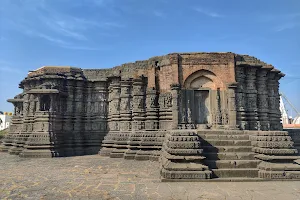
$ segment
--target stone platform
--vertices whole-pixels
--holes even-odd
[[[216,199],[220,200],[225,199],[240,199],[244,200],[251,199],[265,200],[274,199],[287,199],[292,200],[300,199],[300,181],[235,182],[170,182],[166,183],[160,181],[159,168],[159,163],[152,161],[140,161],[128,160],[120,158],[110,158],[97,155],[60,158],[41,158],[37,159],[27,158],[23,158],[5,153],[0,153],[0,199],[41,199],[45,200],[52,199],[83,199],[124,200],[128,199],[133,200],[149,199],[178,200],[187,199],[191,200],[198,199]]]
[[[265,131],[231,130],[216,130],[204,129],[200,130],[192,129],[176,129],[167,131],[110,132],[105,138],[102,144],[100,155],[115,158],[120,158],[138,160],[147,160],[158,161],[160,174],[163,181],[200,181],[214,179],[220,179],[223,181],[263,180],[289,180],[300,179],[300,160],[298,143],[300,135],[299,130],[289,131]],[[14,150],[18,143],[13,143],[10,147],[4,142],[0,147],[7,147],[10,154],[16,154]],[[33,149],[31,153],[39,155],[41,151]],[[21,153],[28,149],[24,149],[20,154],[20,157],[24,157]],[[48,149],[54,152],[55,149]],[[16,149],[22,149],[21,146]]]
[[[140,136],[133,132],[117,132],[109,133],[104,139],[100,155],[107,156],[114,158],[120,158],[140,160],[159,160],[161,165],[161,176],[164,181],[171,181],[185,179],[191,181],[220,178],[224,180],[239,179],[264,179],[268,180],[285,179],[289,180],[300,179],[300,166],[299,162],[300,158],[297,147],[293,141],[298,139],[300,135],[299,131],[291,133],[288,131],[262,131],[211,129],[175,129],[162,132],[152,132],[149,134],[144,133]]]

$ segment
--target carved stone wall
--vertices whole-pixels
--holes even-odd
[[[160,154],[166,131],[177,129],[234,129],[238,128],[246,130],[278,130],[282,128],[280,124],[278,81],[284,75],[272,67],[252,57],[230,53],[174,53],[163,56],[153,57],[148,60],[125,64],[109,69],[82,69],[70,67],[43,67],[30,73],[19,85],[23,89],[23,93],[10,100],[15,105],[15,112],[10,131],[0,149],[26,157],[45,156],[65,156],[89,154],[94,154],[100,150],[101,155],[139,159],[157,159]],[[199,125],[195,116],[195,104],[199,103],[195,94],[200,91],[205,91],[207,107],[207,121]]]
[[[235,69],[236,73],[236,83],[237,81],[236,96],[237,124],[240,129],[247,130],[282,130],[282,125],[280,121],[281,115],[279,107],[279,79],[285,75],[278,70],[274,69],[274,67],[263,62],[253,57],[247,56],[240,56],[236,56],[236,65]]]

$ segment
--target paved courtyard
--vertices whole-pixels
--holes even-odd
[[[26,159],[4,153],[0,153],[0,199],[105,199],[109,200],[118,199],[135,199],[139,200],[154,199],[175,200],[180,199],[184,200],[201,199],[269,199],[300,199],[300,181],[295,181],[289,182],[285,181],[267,182],[196,182],[192,183],[184,182],[177,183],[169,182],[161,182],[159,176],[159,166],[158,162],[146,161],[135,161],[116,158],[115,159],[104,157],[98,155],[64,158],[42,159]]]

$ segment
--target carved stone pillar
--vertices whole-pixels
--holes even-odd
[[[134,79],[133,86],[133,98],[132,102],[133,106],[132,110],[133,114],[132,129],[135,130],[144,130],[145,128],[145,107],[146,109],[145,103],[146,99],[145,98],[145,88],[144,83],[142,78],[137,78],[139,79]]]
[[[131,112],[130,108],[131,92],[131,84],[129,80],[122,80],[120,83],[121,90],[120,97],[120,123],[119,121],[120,127],[120,131],[127,131],[131,130]]]
[[[178,84],[173,84],[175,85],[171,85],[172,95],[172,120],[173,118],[172,123],[172,129],[176,129],[178,128],[179,120],[179,95],[180,85]]]
[[[120,98],[121,94],[120,77],[111,77],[111,81],[108,90],[108,103],[109,107],[108,116],[108,133],[102,142],[102,147],[99,153],[100,155],[114,157],[123,157],[124,153],[127,149],[126,146],[129,133],[125,131],[120,132],[120,128],[119,124],[120,118]],[[126,86],[122,87],[122,98],[126,96],[127,100],[130,97],[127,95]],[[125,114],[126,118],[128,115],[128,109],[123,106],[122,114]]]
[[[249,124],[248,129],[251,130],[257,130],[258,128],[258,122],[257,103],[257,99],[256,80],[256,74],[257,68],[253,67],[254,66],[250,66],[246,68],[246,103],[247,107],[246,111],[247,119]]]
[[[258,94],[257,98],[258,114],[259,121],[260,125],[260,130],[266,131],[269,130],[270,125],[269,124],[268,111],[269,113],[268,104],[268,99],[267,76],[268,70],[266,69],[262,69],[258,71],[257,76],[257,90]]]
[[[246,111],[246,106],[245,89],[246,91],[245,82],[245,76],[246,78],[245,69],[243,66],[236,66],[236,79],[237,83],[236,94],[236,100],[237,118],[237,124],[239,125],[240,129],[244,130],[247,129],[248,125],[247,119],[246,118],[246,114],[245,109]]]
[[[236,93],[235,91],[237,87],[236,85],[230,85],[228,88],[228,112],[229,128],[232,129],[236,129],[236,128],[237,122],[236,124],[237,119],[236,102]]]
[[[74,128],[73,123],[74,125],[73,119],[74,109],[75,111],[74,104],[74,93],[75,81],[72,79],[68,79],[67,82],[66,87],[67,97],[65,101],[66,112],[64,114],[63,128],[64,134],[64,152],[65,156],[69,156],[74,155],[73,146],[73,138],[74,138],[73,134]]]
[[[145,129],[148,130],[157,130],[159,126],[158,115],[158,104],[157,106],[158,101],[157,92],[155,88],[149,88],[147,89],[146,104],[146,116]]]
[[[159,106],[160,108],[159,113],[159,117],[160,129],[164,130],[168,130],[172,129],[172,93],[168,93],[170,92],[166,93],[160,93],[159,98]]]
[[[72,80],[68,80],[67,83],[66,87],[67,91],[66,109],[66,114],[69,115],[73,115],[74,97],[74,81]]]
[[[83,92],[84,82],[80,80],[76,81],[74,89],[74,113],[73,117],[74,121],[73,120],[74,125],[74,129],[72,133],[73,137],[73,151],[75,155],[83,155],[84,153],[84,146],[83,142],[84,138],[83,133],[84,135],[83,118]]]
[[[107,106],[107,85],[103,80],[98,82],[94,82],[93,89],[91,84],[89,85],[89,89],[87,93],[87,101],[89,104],[86,110],[88,111],[87,116],[85,123],[84,145],[85,147],[85,154],[94,154],[100,150],[99,145],[107,133],[107,110],[106,112]],[[93,113],[91,111],[91,105],[92,101],[94,106]]]
[[[86,118],[85,123],[85,137],[92,129],[92,125],[94,118],[94,114],[92,112],[92,99],[93,87],[93,83],[89,82],[87,84],[86,93],[86,97],[85,114]]]
[[[82,81],[77,81],[75,89],[75,111],[77,116],[81,116],[83,112],[83,96],[84,86],[84,82]]]
[[[37,100],[36,105],[35,109],[36,107],[36,112],[40,111],[41,103],[41,95],[37,95]]]
[[[186,129],[187,118],[185,117],[187,117],[186,112],[186,90],[182,89],[180,91],[179,99],[180,103],[179,108],[179,119],[180,125],[177,127],[180,129]]]
[[[277,111],[279,108],[279,104],[275,101],[277,101],[277,97],[276,94],[278,94],[278,80],[276,80],[276,73],[272,71],[268,73],[268,95],[268,114],[270,122],[270,126],[269,130],[277,130],[278,124],[280,121],[278,123],[277,115]],[[279,99],[279,94],[278,97]],[[277,107],[278,104],[278,109]]]
[[[118,77],[114,77],[116,78],[113,78],[111,83],[109,87],[109,117],[108,121],[109,125],[109,129],[110,131],[114,131],[119,130],[119,126],[120,108],[120,78]]]
[[[29,94],[29,113],[30,115],[34,115],[35,111],[35,95],[33,94]]]
[[[275,110],[274,110],[276,114],[276,124],[275,122],[276,126],[275,129],[278,130],[283,130],[283,127],[281,122],[281,118],[280,103],[279,85],[279,79],[282,77],[281,74],[276,74],[275,79],[276,81],[274,87],[275,103]]]

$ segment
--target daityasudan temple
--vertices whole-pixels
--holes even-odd
[[[251,56],[231,53],[173,53],[163,56],[154,57],[147,60],[125,64],[109,69],[83,69],[71,67],[61,67],[45,66],[29,72],[27,77],[20,83],[22,93],[9,100],[15,108],[10,130],[0,147],[0,150],[24,157],[53,157],[95,154],[117,158],[158,161],[161,165],[161,179],[170,181],[197,180],[219,178],[293,179],[300,179],[300,159],[298,151],[300,147],[300,130],[282,130],[281,115],[279,108],[279,80],[285,75],[272,66]]]

